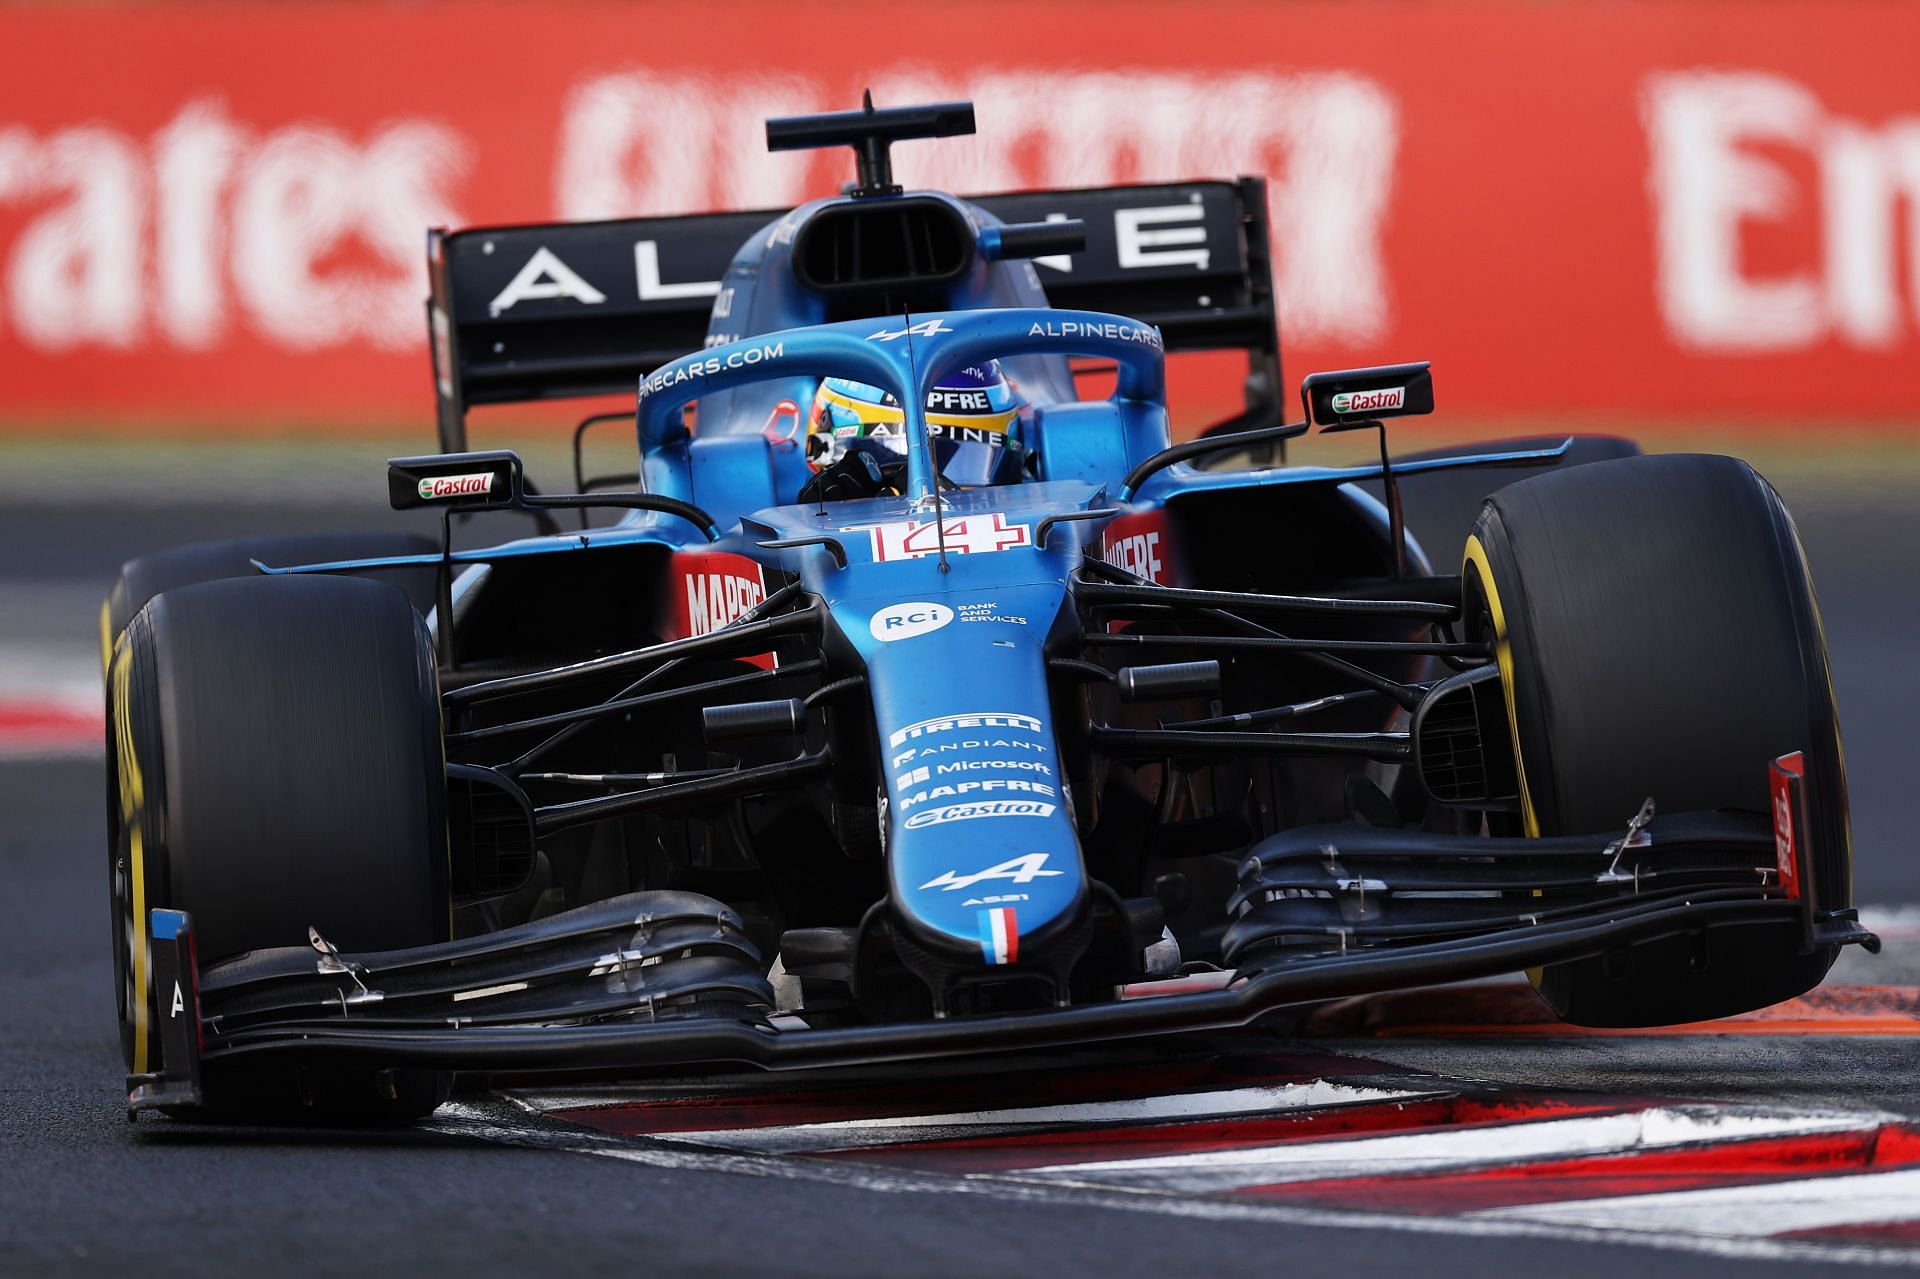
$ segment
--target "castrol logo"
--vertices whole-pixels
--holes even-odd
[[[1403,408],[1405,403],[1405,386],[1369,391],[1336,393],[1329,400],[1331,411],[1342,414],[1383,411]]]
[[[495,476],[492,471],[472,474],[422,478],[418,483],[418,495],[424,499],[445,499],[467,496],[484,496],[490,493]]]

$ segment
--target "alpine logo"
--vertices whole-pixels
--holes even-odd
[[[418,482],[418,494],[422,499],[437,500],[468,496],[484,496],[490,494],[495,477],[494,473],[490,471],[472,474],[421,478]]]
[[[496,318],[522,301],[567,299],[587,305],[605,304],[606,295],[587,281],[545,246],[540,246],[514,277],[489,304],[489,316]],[[493,247],[490,242],[485,248],[490,253]]]
[[[1404,408],[1406,387],[1402,386],[1369,391],[1337,393],[1330,397],[1329,406],[1333,412],[1343,414],[1375,412]]]
[[[922,890],[940,889],[947,891],[964,889],[982,881],[1004,879],[1019,884],[1027,884],[1040,877],[1055,877],[1063,875],[1063,871],[1045,869],[1048,853],[1036,852],[1011,859],[975,873],[960,876],[950,869],[921,886]]]
[[[939,334],[952,332],[950,328],[943,327],[939,319],[933,319],[894,330],[883,329],[868,336],[867,341],[877,340],[889,342],[909,336],[931,337]]]

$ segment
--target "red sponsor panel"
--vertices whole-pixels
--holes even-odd
[[[1432,358],[1445,412],[1470,416],[1639,411],[1772,421],[1920,419],[1920,77],[1920,7],[1867,0],[1536,5],[1510,0],[1211,5],[1179,19],[1146,2],[965,3],[913,12],[871,2],[807,10],[808,37],[844,31],[862,46],[859,59],[795,61],[797,10],[768,0],[708,6],[292,4],[10,5],[0,28],[0,420],[153,415],[218,423],[429,419],[424,227],[781,206],[833,190],[850,170],[845,152],[767,154],[764,117],[853,105],[869,84],[880,103],[972,97],[979,134],[898,147],[900,179],[964,192],[1258,174],[1269,180],[1282,334],[1289,372]],[[1174,382],[1176,418],[1199,423],[1223,398],[1185,377]],[[953,57],[954,31],[1018,30],[987,57]]]
[[[767,594],[762,566],[748,557],[726,552],[674,552],[663,585],[667,596],[660,615],[670,619],[671,639],[705,635],[729,625],[765,600]],[[776,660],[771,653],[748,659],[763,669],[772,669]]]
[[[1794,752],[1775,759],[1769,770],[1770,791],[1773,813],[1777,868],[1779,883],[1788,898],[1798,899],[1800,895],[1799,872],[1800,861],[1799,836],[1802,822],[1795,796],[1804,779],[1804,753]]]
[[[1179,568],[1175,548],[1170,534],[1171,522],[1164,509],[1155,509],[1145,512],[1123,516],[1110,522],[1102,532],[1101,556],[1109,563],[1157,585],[1181,585],[1185,579]]]

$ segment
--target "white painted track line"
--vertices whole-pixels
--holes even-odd
[[[1836,1227],[1920,1221],[1920,1167],[1884,1172],[1576,1201],[1532,1204],[1484,1210],[1471,1215],[1482,1218],[1745,1238]]]
[[[767,1157],[759,1154],[689,1149],[653,1141],[615,1138],[527,1114],[525,1103],[505,1097],[489,1104],[449,1103],[427,1126],[452,1135],[608,1158],[655,1169],[827,1183],[883,1194],[970,1195],[1021,1203],[1071,1203],[1191,1219],[1353,1230],[1356,1247],[1364,1248],[1367,1235],[1385,1230],[1457,1238],[1538,1238],[1573,1244],[1625,1244],[1740,1260],[1912,1267],[1917,1263],[1911,1249],[1758,1237],[1736,1238],[1648,1232],[1508,1218],[1423,1216],[1332,1209],[1240,1199],[1197,1198],[1138,1190],[1019,1181],[988,1173],[961,1177],[835,1161]]]
[[[1757,1112],[1710,1106],[1673,1106],[1621,1113],[1420,1132],[1040,1167],[1019,1175],[1051,1181],[1193,1193],[1221,1193],[1253,1186],[1336,1178],[1394,1175],[1648,1150],[1691,1143],[1861,1129],[1875,1126],[1885,1117],[1862,1114],[1805,1114]]]
[[[1107,1125],[1268,1114],[1373,1102],[1405,1102],[1437,1093],[1382,1089],[1315,1081],[1267,1087],[1250,1087],[1132,1099],[962,1112],[841,1120],[790,1125],[655,1134],[656,1139],[758,1153],[805,1153],[867,1147],[966,1135],[968,1130],[1010,1130],[1067,1125]]]

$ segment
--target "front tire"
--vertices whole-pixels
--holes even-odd
[[[1743,461],[1716,456],[1662,455],[1602,462],[1522,481],[1490,496],[1468,541],[1462,578],[1468,633],[1494,641],[1508,698],[1526,834],[1619,833],[1649,795],[1662,813],[1724,809],[1770,812],[1767,767],[1779,755],[1804,750],[1823,905],[1840,908],[1850,901],[1850,856],[1844,771],[1824,641],[1805,561],[1791,520],[1774,490]],[[1557,1014],[1580,1025],[1633,1026],[1707,1020],[1776,1003],[1817,986],[1836,956],[1831,946],[1802,955],[1798,929],[1751,925],[1691,933],[1540,970],[1535,985]]]
[[[148,960],[147,913],[159,906],[189,911],[202,964],[254,949],[305,944],[309,925],[345,952],[396,949],[444,940],[449,932],[445,781],[434,656],[423,623],[403,594],[387,584],[342,578],[299,577],[217,580],[159,594],[133,615],[113,651],[108,719],[110,831],[121,1035],[130,1072],[159,1070],[158,1007]],[[347,1122],[406,1120],[428,1112],[445,1096],[445,1078],[411,1072],[226,1071],[207,1075],[207,1109],[244,1118],[300,1116]]]
[[[113,646],[134,615],[156,595],[200,582],[257,576],[256,560],[273,567],[438,553],[439,542],[423,535],[382,531],[351,531],[270,535],[183,545],[127,560],[103,604],[101,614],[102,665],[111,662]],[[402,589],[422,614],[433,608],[437,568],[425,566],[368,571]]]

